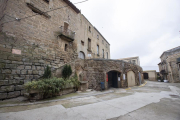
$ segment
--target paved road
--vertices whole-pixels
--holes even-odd
[[[34,105],[22,106],[8,107],[0,108],[0,120],[107,120],[105,119],[115,120],[162,120],[160,119],[167,120],[180,120],[180,83],[170,83],[152,82],[148,81],[146,85],[141,87],[133,87],[130,89],[111,89],[115,92],[93,96],[72,99],[70,100],[66,100],[49,103]]]

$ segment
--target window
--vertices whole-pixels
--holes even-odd
[[[97,35],[97,39],[99,39],[99,35]]]
[[[108,47],[107,43],[106,45],[106,49]]]
[[[68,51],[67,50],[68,45],[66,44],[65,43],[64,51]]]
[[[81,45],[84,46],[84,41],[81,40]]]
[[[88,50],[91,50],[91,39],[88,38]]]
[[[104,59],[104,49],[102,49],[103,57]]]
[[[97,45],[97,55],[99,55],[99,45]]]
[[[107,60],[108,58],[108,51],[107,53]]]
[[[135,64],[137,62],[135,60],[131,60],[133,61],[131,62]]]
[[[91,32],[91,27],[89,25],[89,32]]]
[[[104,44],[104,40],[102,40],[102,44]]]
[[[70,23],[64,22],[64,32],[67,32],[69,24]]]

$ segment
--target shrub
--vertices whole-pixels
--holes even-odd
[[[70,76],[72,73],[72,71],[71,66],[66,64],[63,69],[62,71],[62,75],[65,80],[70,77]]]
[[[44,73],[42,77],[43,78],[47,79],[45,78],[51,78],[52,75],[51,70],[51,69],[48,65],[45,69]]]
[[[74,86],[75,86],[76,90],[77,88],[80,84],[77,78],[77,75],[69,79],[64,80],[63,78],[56,78],[42,79],[38,81],[34,81],[26,83],[25,86],[25,88],[30,94],[31,90],[38,90],[38,92],[42,92],[44,94],[43,97],[44,98],[55,96],[61,91],[59,90],[63,90],[64,88],[68,88],[69,86],[67,85]]]
[[[49,79],[41,79],[43,80],[29,82],[25,84],[25,89],[29,92],[32,90],[38,90],[39,92],[43,92],[44,94],[44,98],[51,96],[53,96],[59,93],[61,88],[62,90],[64,85],[65,85],[65,81],[61,78],[51,78]]]

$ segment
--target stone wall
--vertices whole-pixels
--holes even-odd
[[[180,57],[180,53],[178,53],[173,55],[172,55],[167,58],[168,73],[168,75],[167,76],[169,81],[172,82],[180,82],[180,73],[178,68],[177,59],[178,58]]]
[[[32,43],[25,39],[21,37],[18,37],[6,34],[1,32],[0,35],[0,41],[1,39],[0,48],[0,99],[4,99],[16,97],[24,94],[24,87],[23,85],[27,82],[31,81],[36,80],[43,75],[45,66],[49,65],[51,67],[52,71],[57,69],[65,64],[75,60],[77,58],[77,54],[76,50],[73,49],[73,45],[68,51],[68,52],[64,51],[56,50],[50,47],[51,46],[46,46],[36,43]],[[13,49],[20,50],[22,54],[16,54],[12,53]]]
[[[121,73],[121,77],[120,75],[121,81],[117,84],[121,84],[118,86],[123,88],[128,86],[127,79],[127,72],[129,71],[133,71],[135,74],[135,84],[137,85],[141,84],[139,82],[139,71],[142,75],[143,72],[141,67],[137,65],[132,64],[124,61],[118,60],[114,60],[108,59],[110,60],[100,59],[91,59],[81,60],[79,59],[72,63],[75,68],[75,72],[76,72],[78,76],[81,75],[81,80],[84,81],[88,81],[88,88],[98,90],[100,90],[100,82],[105,82],[105,86],[107,90],[108,88],[108,83],[106,80],[106,74],[111,71],[117,71]],[[125,74],[125,80],[123,80],[123,74]],[[141,83],[145,82],[144,81],[144,80],[141,76],[142,80]],[[58,70],[56,74],[60,73],[59,72]]]

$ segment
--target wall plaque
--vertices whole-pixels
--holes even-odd
[[[16,49],[12,49],[12,53],[15,54],[21,55],[21,50]]]

